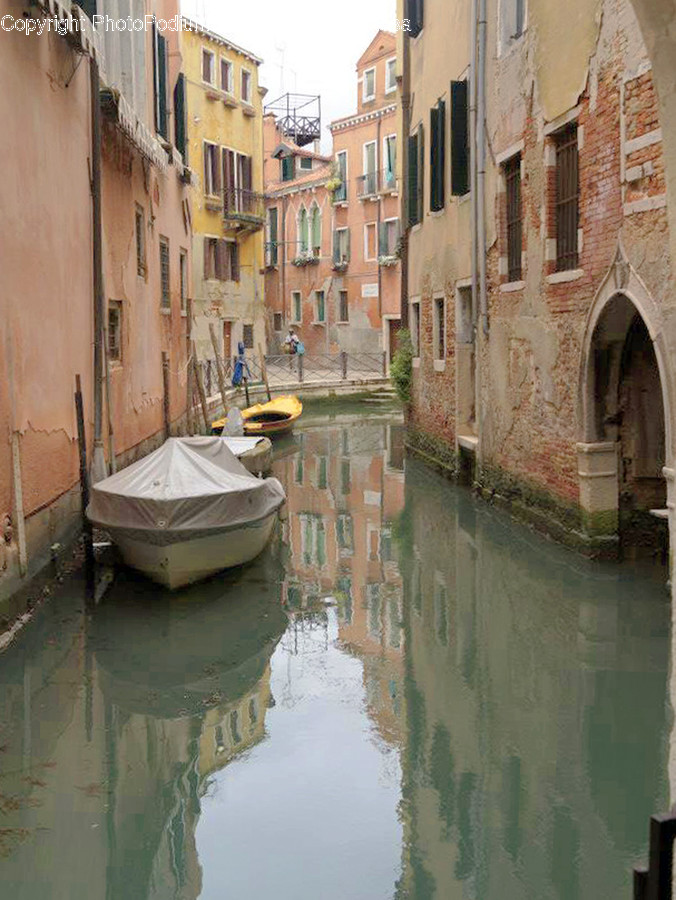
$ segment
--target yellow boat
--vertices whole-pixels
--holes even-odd
[[[265,436],[286,434],[292,430],[295,423],[301,416],[303,409],[302,402],[295,396],[282,396],[265,403],[257,404],[241,412],[244,423],[244,434],[250,436]],[[226,420],[222,419],[212,423],[212,433],[220,433],[225,426]]]

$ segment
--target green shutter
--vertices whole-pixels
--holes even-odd
[[[350,232],[349,226],[346,231],[346,260],[349,261],[350,257]]]
[[[155,27],[156,52],[154,57],[156,66],[155,79],[155,91],[156,131],[166,139],[168,135],[167,128],[167,44],[165,38],[157,32]]]
[[[379,256],[384,256],[388,255],[387,236],[387,224],[384,222],[380,222],[378,226],[379,236]]]
[[[438,197],[439,179],[439,163],[438,124],[439,112],[438,107],[433,107],[430,111],[430,210],[435,211],[440,209]]]
[[[460,196],[466,194],[469,189],[469,175],[470,153],[468,135],[468,81],[451,81],[451,195]]]
[[[186,142],[187,122],[186,87],[185,77],[183,73],[179,73],[174,91],[175,143],[176,148],[181,154],[185,163],[187,162],[186,157],[187,146]]]
[[[274,266],[278,264],[278,209],[275,207],[269,209],[269,256],[270,264]]]
[[[334,264],[340,263],[340,251],[339,234],[337,230],[334,230],[333,235],[333,260]]]
[[[418,137],[417,134],[409,136],[408,141],[408,222],[409,226],[419,223],[418,207]]]

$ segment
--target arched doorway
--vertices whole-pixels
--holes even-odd
[[[668,543],[667,487],[663,472],[666,462],[666,438],[664,394],[657,354],[647,326],[638,309],[625,293],[613,294],[602,308],[593,328],[588,354],[587,383],[587,439],[609,459],[614,455],[616,524],[623,553],[643,552],[651,556],[663,556]]]

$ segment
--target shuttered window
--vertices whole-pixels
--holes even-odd
[[[468,117],[468,81],[451,81],[451,195],[456,196],[461,196],[469,192],[469,173],[470,159]]]
[[[166,139],[168,138],[167,117],[167,41],[159,32],[157,28],[153,23],[154,96],[154,105],[155,127],[157,132]]]
[[[160,236],[159,241],[160,271],[161,293],[161,306],[167,308],[170,306],[170,256],[169,241],[167,237]]]
[[[221,167],[219,163],[219,148],[214,144],[204,142],[204,194],[213,196],[219,195],[221,191]]]
[[[184,163],[188,163],[186,155],[187,147],[186,137],[187,131],[186,83],[184,73],[179,73],[174,90],[174,142],[177,149],[182,156]]]
[[[204,280],[235,281],[240,281],[239,246],[235,241],[212,238],[204,238]]]
[[[417,224],[422,221],[422,209],[424,193],[424,130],[421,124],[415,135],[409,136],[408,186],[409,190],[408,205],[408,221],[411,226]]]
[[[348,291],[342,289],[339,293],[339,302],[338,321],[343,322],[348,322],[349,320]]]
[[[282,181],[289,181],[295,179],[295,158],[291,155],[283,157],[281,161],[282,175]]]
[[[333,254],[333,260],[334,264],[348,263],[350,254],[350,235],[349,228],[341,228],[334,231]]]
[[[522,214],[521,191],[521,158],[518,154],[504,165],[504,173],[506,193],[506,218],[507,240],[508,274],[508,281],[513,282],[520,281],[522,276]]]
[[[254,332],[252,324],[243,324],[243,342],[246,349],[253,349],[254,345]]]
[[[577,268],[578,262],[579,187],[578,158],[578,144],[577,125],[572,125],[555,135],[556,160],[556,271],[563,271]]]
[[[404,18],[409,20],[410,26],[409,34],[414,38],[422,31],[424,23],[424,0],[405,0],[404,9]]]
[[[430,209],[435,212],[444,208],[445,200],[445,104],[444,100],[439,100],[438,105],[430,110]]]
[[[275,206],[268,210],[268,265],[275,266],[278,264],[278,210]]]

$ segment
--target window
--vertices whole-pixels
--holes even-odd
[[[167,237],[160,236],[159,241],[160,269],[161,295],[161,305],[166,308],[170,307],[170,258],[169,241]]]
[[[204,241],[204,280],[235,281],[240,281],[239,246],[235,241],[206,237]]]
[[[254,333],[253,324],[243,324],[243,333],[242,340],[246,349],[253,349],[254,345]]]
[[[314,204],[311,210],[310,223],[310,228],[311,248],[314,256],[319,257],[321,252],[322,228],[321,219],[321,215],[318,205]]]
[[[363,148],[364,160],[364,165],[363,186],[362,193],[365,195],[374,195],[377,191],[377,145],[375,141],[365,143]]]
[[[315,293],[315,314],[316,316],[315,321],[318,323],[325,323],[325,294],[323,290],[317,290]]]
[[[317,459],[317,487],[321,490],[326,490],[328,485],[328,460],[326,456],[319,456]]]
[[[386,77],[385,92],[388,93],[393,92],[396,88],[396,58],[393,58],[386,61]]]
[[[376,71],[374,67],[369,69],[365,70],[363,77],[363,101],[366,102],[375,98],[376,88]]]
[[[384,186],[387,190],[396,188],[396,135],[389,135],[384,138],[383,145],[384,173]]]
[[[430,114],[430,211],[441,211],[445,205],[445,101],[439,100],[436,106],[431,109]]]
[[[181,249],[179,256],[180,293],[180,308],[182,313],[187,312],[188,286],[188,255],[186,249]]]
[[[351,490],[351,462],[349,458],[341,460],[340,480],[341,484],[341,493],[345,495],[349,494]]]
[[[501,53],[508,48],[511,42],[521,37],[525,31],[526,17],[525,0],[500,0],[499,19],[499,49]]]
[[[221,89],[226,93],[232,95],[234,92],[234,68],[232,63],[228,60],[221,58],[220,62],[221,74]]]
[[[313,161],[311,157],[300,157],[300,168],[303,170],[312,170],[313,166]]]
[[[411,303],[411,334],[414,356],[419,357],[420,355],[420,301],[415,301]]]
[[[278,263],[278,209],[274,207],[268,210],[268,223],[267,227],[268,231],[267,244],[267,266],[276,266]]]
[[[399,247],[399,219],[389,219],[380,223],[379,244],[379,257],[393,257],[397,255]]]
[[[468,122],[468,81],[451,81],[451,194],[455,196],[461,196],[469,192],[469,182],[470,160]]]
[[[308,215],[306,210],[303,206],[299,212],[298,221],[298,249],[300,254],[307,254],[309,249],[309,236]]]
[[[473,344],[472,305],[472,291],[471,286],[464,286],[458,288],[456,292],[456,323],[455,327],[456,337],[457,344]]]
[[[281,177],[283,182],[289,181],[295,179],[295,157],[291,155],[281,158]]]
[[[349,317],[348,294],[347,290],[339,290],[339,299],[338,322],[349,322]]]
[[[168,138],[167,95],[168,69],[168,60],[167,41],[159,32],[157,27],[153,25],[154,70],[153,75],[154,113],[156,131],[164,138]]]
[[[579,187],[578,158],[578,140],[577,125],[573,124],[555,135],[556,166],[556,271],[563,271],[577,268],[578,262]]]
[[[443,298],[435,298],[433,302],[434,316],[434,330],[435,358],[443,361],[446,357],[446,339],[445,316],[445,299]]]
[[[252,102],[252,79],[251,72],[243,68],[241,71],[241,98],[244,103],[251,104]]]
[[[335,266],[349,261],[350,251],[350,233],[349,228],[340,228],[335,230],[334,235],[333,260]]]
[[[221,182],[220,149],[217,145],[204,141],[204,195],[217,196],[221,194]]]
[[[203,48],[202,53],[202,81],[213,86],[214,83],[214,59],[215,61],[214,53]]]
[[[114,362],[121,362],[122,356],[122,301],[110,300],[108,306],[107,352],[109,361]]]
[[[273,326],[275,332],[281,332],[283,328],[283,317],[281,313],[273,313]]]
[[[337,517],[336,524],[336,536],[339,549],[351,552],[354,550],[354,528],[352,515],[346,514],[342,514]],[[343,491],[344,494],[348,493],[349,491]]]
[[[504,164],[504,170],[506,205],[506,215],[508,278],[509,282],[521,281],[522,272],[522,216],[521,193],[521,158],[519,154]]]
[[[338,175],[341,181],[341,185],[334,193],[334,201],[339,202],[347,200],[347,192],[348,172],[347,161],[348,163],[347,151],[338,151],[336,155],[336,162],[338,171]]]
[[[136,249],[137,265],[137,275],[145,277],[147,269],[146,256],[145,214],[143,209],[140,205],[136,205],[135,220]]]
[[[367,223],[364,228],[364,258],[366,261],[375,260],[377,256],[376,249],[376,223]]]
[[[187,113],[186,90],[186,79],[184,73],[179,73],[174,89],[174,140],[175,146],[181,155],[185,164],[187,164]]]
[[[409,188],[408,220],[411,227],[422,221],[424,185],[424,130],[421,123],[414,135],[409,136],[408,184]]]
[[[404,0],[404,17],[410,21],[410,29],[409,34],[413,37],[417,37],[423,29],[424,21],[424,0]]]
[[[302,297],[301,292],[295,290],[292,294],[292,314],[294,323],[299,324],[302,322]]]

